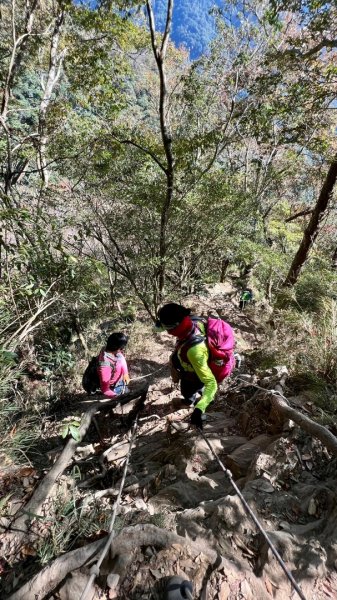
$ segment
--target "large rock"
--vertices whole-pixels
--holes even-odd
[[[266,449],[276,438],[275,436],[271,436],[266,434],[262,434],[240,446],[225,458],[224,461],[226,465],[231,471],[234,477],[238,478],[246,475],[250,466],[260,452]]]
[[[230,454],[239,447],[242,446],[248,442],[247,438],[238,435],[228,436],[230,435],[222,436],[213,436],[207,435],[207,438],[216,454],[223,460],[224,456]],[[192,455],[196,455],[203,459],[204,464],[206,463],[216,461],[212,453],[204,439],[198,436],[195,440],[192,450]]]
[[[75,571],[68,576],[64,584],[60,589],[58,593],[59,600],[80,600],[81,597],[89,579],[90,575],[85,575],[79,571]],[[99,597],[100,589],[95,585],[93,585],[88,593],[87,600],[94,600]]]

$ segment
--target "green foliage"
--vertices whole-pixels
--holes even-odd
[[[48,527],[45,537],[39,543],[37,549],[37,555],[41,564],[45,565],[57,556],[70,550],[77,544],[79,540],[88,539],[102,530],[107,530],[111,516],[111,511],[107,508],[105,509],[98,505],[95,505],[91,508],[77,508],[75,498],[65,499],[61,493],[57,495],[54,504],[54,514],[52,518],[48,518]],[[116,531],[119,531],[123,525],[123,520],[117,516],[115,524]]]
[[[62,348],[55,347],[49,341],[48,345],[50,349],[42,353],[38,353],[40,365],[42,366],[45,376],[47,379],[51,377],[60,377],[65,380],[76,362],[72,353]]]
[[[299,280],[295,288],[296,298],[297,303],[304,311],[318,313],[326,314],[326,303],[329,298],[337,298],[337,285],[336,278],[332,272],[322,265],[318,271],[318,264],[315,269],[306,270],[303,275]]]
[[[306,350],[300,357],[300,364],[304,366],[306,371],[313,372],[323,380],[335,388],[337,383],[337,305],[335,300],[327,301],[322,307],[318,319],[315,317],[308,318],[305,324],[305,328],[308,335],[307,338]]]
[[[0,434],[2,442],[0,455],[4,466],[8,466],[12,463],[26,464],[28,462],[27,453],[36,442],[38,435],[38,427],[37,420],[33,415],[22,414],[23,407],[20,396],[16,389],[22,373],[20,364],[18,362],[16,354],[5,350],[0,349]]]
[[[62,427],[61,434],[62,438],[66,438],[69,434],[75,441],[79,441],[80,439],[79,429],[80,425],[80,420],[72,420],[69,422],[68,420]]]

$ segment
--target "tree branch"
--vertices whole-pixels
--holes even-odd
[[[312,209],[306,209],[304,210],[299,212],[285,219],[285,223],[291,222],[292,221],[302,216],[304,216],[308,215],[312,213]]]
[[[168,0],[167,13],[165,28],[165,30],[163,36],[161,47],[161,53],[162,59],[165,57],[167,49],[172,24],[173,4],[173,0]]]
[[[337,40],[331,40],[324,38],[318,44],[300,56],[303,58],[308,58],[317,53],[324,48],[337,48]]]
[[[165,174],[167,174],[167,170],[165,167],[152,151],[144,147],[138,143],[132,140],[121,140],[114,136],[112,136],[118,143],[123,144],[131,145],[137,148],[146,154],[150,156],[153,160],[160,168]]]

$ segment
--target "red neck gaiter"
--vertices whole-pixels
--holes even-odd
[[[179,325],[178,325],[173,329],[167,330],[167,332],[171,335],[175,336],[179,339],[183,339],[189,335],[192,332],[193,328],[193,323],[190,317],[186,316]]]

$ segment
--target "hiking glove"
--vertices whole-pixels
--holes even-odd
[[[195,425],[198,428],[202,430],[203,429],[202,420],[202,412],[200,409],[196,408],[195,408],[191,416],[191,424]]]

